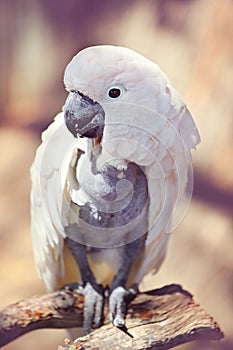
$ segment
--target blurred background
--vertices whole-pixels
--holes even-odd
[[[173,85],[184,97],[195,118],[202,140],[193,156],[194,161],[195,183],[192,203],[183,222],[172,235],[166,261],[157,276],[148,276],[142,284],[142,289],[149,289],[171,283],[179,283],[194,294],[195,298],[220,324],[226,336],[224,342],[201,344],[196,343],[180,346],[183,350],[206,349],[233,350],[233,234],[232,230],[233,164],[233,96],[233,2],[229,0],[153,0],[123,0],[61,1],[39,0],[0,0],[0,67],[1,71],[0,88],[0,299],[0,308],[27,297],[44,292],[44,286],[37,276],[32,255],[29,221],[29,196],[30,186],[29,169],[40,141],[40,135],[63,105],[67,95],[63,86],[63,72],[66,65],[77,51],[87,46],[99,44],[110,44],[126,46],[139,52],[158,63],[167,74]],[[55,350],[67,335],[64,331],[47,330],[32,332],[4,348],[8,350],[45,348],[49,350]]]

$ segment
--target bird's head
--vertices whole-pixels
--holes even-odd
[[[148,105],[149,98],[152,93],[149,88],[150,83],[144,84],[147,68],[150,64],[154,64],[142,56],[127,48],[115,46],[102,45],[90,47],[79,52],[66,67],[64,77],[64,82],[69,95],[65,104],[64,109],[65,121],[68,128],[75,137],[79,136],[83,137],[94,138],[100,137],[103,133],[106,120],[106,114],[107,106],[112,106],[119,102],[124,103],[137,103],[141,105]]]

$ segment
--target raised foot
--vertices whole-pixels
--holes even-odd
[[[84,335],[90,333],[92,328],[97,328],[101,326],[103,322],[104,297],[104,289],[101,285],[97,285],[97,284],[93,287],[91,283],[87,282],[84,287],[78,283],[70,283],[63,288],[75,291],[80,294],[84,295],[84,312],[83,331]]]
[[[138,292],[138,289],[133,287],[128,290],[121,286],[119,286],[114,289],[111,293],[109,299],[109,305],[110,319],[114,326],[118,327],[119,328],[125,328],[125,319],[127,311],[127,306],[136,296]]]

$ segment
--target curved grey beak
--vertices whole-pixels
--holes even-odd
[[[95,102],[87,96],[82,94],[77,91],[71,91],[65,103],[64,108],[64,112],[65,122],[68,129],[73,135],[75,137],[83,137],[94,138],[102,136],[104,128],[105,117],[105,113],[102,107],[99,103]]]

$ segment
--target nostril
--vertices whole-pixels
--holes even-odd
[[[81,97],[82,97],[82,101],[83,101],[89,105],[89,106],[93,106],[97,103],[95,102],[88,96],[84,95],[79,92],[78,92]]]

